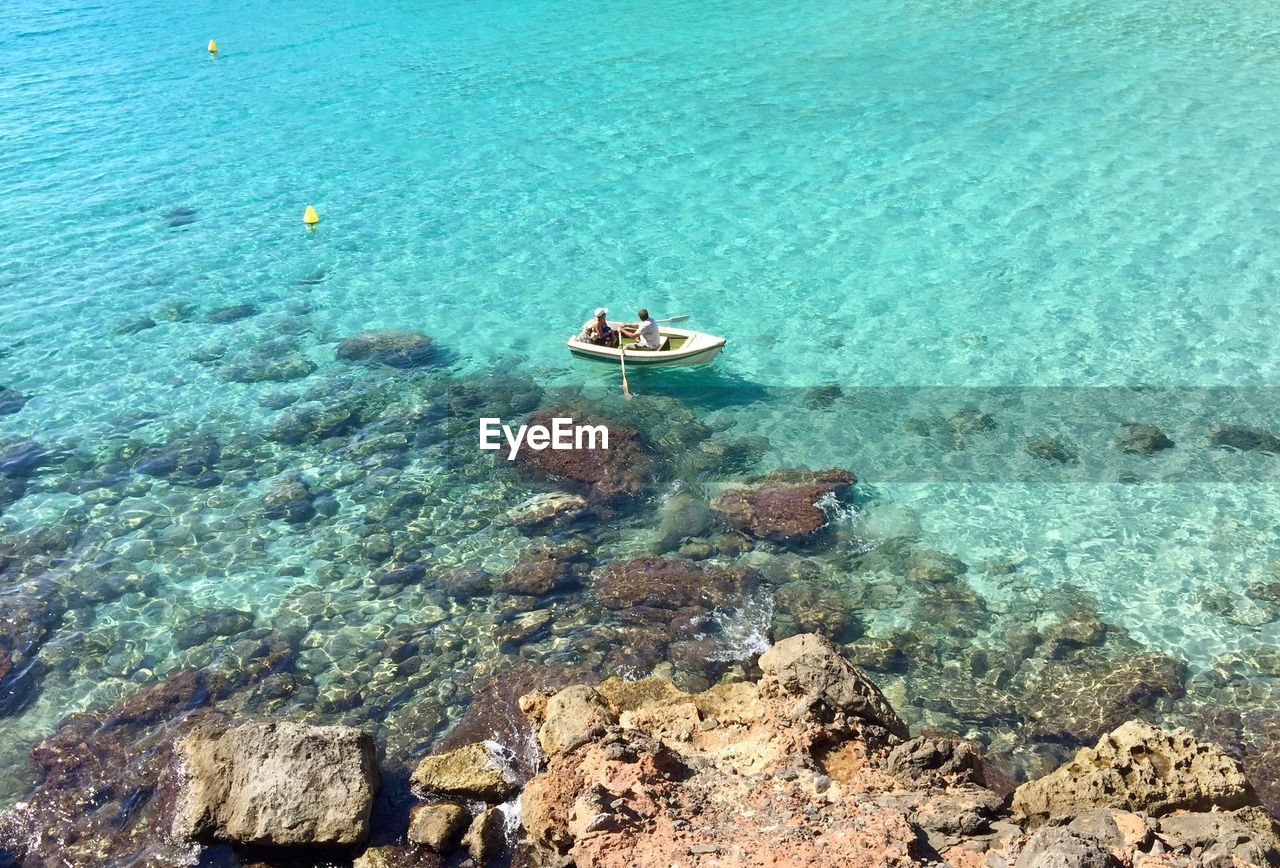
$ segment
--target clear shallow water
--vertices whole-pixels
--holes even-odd
[[[0,431],[96,454],[190,424],[224,438],[270,426],[277,417],[263,396],[298,393],[350,370],[332,355],[335,340],[366,327],[407,326],[432,333],[462,374],[518,359],[542,386],[612,385],[615,372],[571,364],[560,342],[596,304],[683,314],[732,341],[713,372],[674,379],[721,394],[713,416],[734,435],[767,434],[772,445],[761,466],[845,465],[862,475],[880,503],[911,511],[924,541],[973,565],[972,583],[995,601],[1062,584],[1084,589],[1139,641],[1208,668],[1221,653],[1276,641],[1275,623],[1235,623],[1203,603],[1210,593],[1270,580],[1279,505],[1272,456],[1209,452],[1202,438],[1213,421],[1280,427],[1267,391],[1224,405],[1222,418],[1196,417],[1187,400],[1137,406],[1180,444],[1154,466],[1114,453],[1105,434],[1121,410],[1083,430],[1042,416],[1054,399],[992,408],[1001,432],[939,458],[886,411],[856,412],[859,387],[956,386],[934,400],[943,416],[976,402],[968,386],[1053,388],[1127,386],[1273,387],[1280,378],[1277,344],[1280,213],[1277,11],[1260,4],[1049,3],[758,3],[400,3],[366,8],[308,3],[167,6],[152,2],[74,7],[17,0],[0,24],[0,382],[33,397]],[[101,703],[184,662],[171,628],[213,604],[254,610],[261,624],[287,624],[290,595],[306,584],[346,590],[354,638],[328,634],[303,656],[320,676],[336,680],[361,629],[408,619],[401,603],[351,603],[372,567],[360,561],[333,577],[322,536],[352,545],[364,507],[344,495],[332,528],[317,532],[263,521],[259,504],[275,477],[294,471],[328,481],[350,456],[278,449],[224,498],[158,488],[135,497],[170,523],[144,556],[132,549],[149,531],[112,525],[108,548],[163,579],[160,587],[75,615],[58,640],[84,654],[77,629],[92,630],[112,678],[54,677],[28,711],[0,722],[22,750],[68,710]],[[403,473],[436,503],[413,529],[447,562],[502,569],[519,545],[490,515],[522,492],[507,479],[457,472],[454,449],[410,451]],[[231,383],[192,355],[233,359],[266,339],[282,340],[318,365],[313,375],[292,383]],[[29,530],[86,506],[93,527],[110,525],[132,502],[95,506],[57,486],[54,467],[0,518],[10,530]],[[1052,473],[1020,451],[1024,436],[1072,439],[1081,465]],[[803,388],[838,381],[856,405],[795,410]],[[204,309],[254,303],[261,313],[228,326],[202,322]],[[470,614],[432,598],[419,609],[468,636]],[[1016,582],[984,578],[978,566],[1016,560]],[[155,313],[176,298],[199,308],[182,322]],[[617,553],[646,550],[639,530],[610,543]],[[146,314],[159,324],[129,335],[116,329]],[[309,201],[323,218],[313,234],[299,220]],[[670,389],[670,379],[637,377],[638,390]],[[193,209],[191,223],[168,225],[178,208]]]

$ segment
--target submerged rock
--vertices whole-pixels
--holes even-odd
[[[1116,450],[1123,453],[1148,455],[1166,449],[1174,448],[1175,443],[1170,439],[1156,426],[1138,423],[1123,423],[1124,431],[1115,444]]]
[[[114,330],[114,334],[118,336],[124,336],[136,334],[142,331],[156,327],[157,324],[155,320],[148,316],[142,316],[123,323]]]
[[[532,534],[565,527],[571,524],[586,512],[589,505],[583,497],[575,494],[554,492],[535,495],[508,511],[506,515],[521,533]]]
[[[61,603],[46,595],[41,597],[28,593],[20,595],[8,594],[0,595],[0,717],[10,716],[18,713],[34,699],[45,668],[38,656],[40,649],[60,620],[65,610]],[[4,558],[0,555],[0,566],[4,565]]]
[[[1100,807],[1144,812],[1157,817],[1176,811],[1231,810],[1260,803],[1238,763],[1217,747],[1198,742],[1185,728],[1166,732],[1139,721],[1129,721],[1102,738],[1094,748],[1081,749],[1074,760],[1043,778],[1020,786],[1013,796],[1012,809],[1015,816],[1036,827],[1057,818],[1071,818]]]
[[[260,311],[256,305],[249,303],[244,303],[216,308],[207,312],[203,318],[204,322],[212,324],[227,324],[258,315]]]
[[[342,341],[336,351],[337,358],[350,361],[370,361],[397,368],[414,368],[430,363],[436,355],[434,340],[424,333],[400,329],[378,329],[363,331]]]
[[[269,519],[282,519],[288,523],[294,524],[306,522],[316,514],[313,496],[308,486],[298,478],[294,477],[275,484],[263,499],[263,515]]]
[[[599,574],[594,585],[596,600],[609,609],[627,609],[638,606],[660,609],[713,608],[758,584],[761,577],[755,571],[672,558],[643,557],[630,560],[610,562]]]
[[[350,845],[362,842],[368,835],[370,814],[379,779],[374,743],[368,735],[351,727],[306,725],[282,722],[221,727],[200,727],[179,742],[176,749],[181,765],[179,791],[172,830],[177,837],[206,842],[219,840],[254,845],[285,846]]]
[[[234,358],[222,366],[221,373],[224,379],[234,382],[246,383],[269,382],[286,382],[304,378],[315,372],[317,365],[302,353],[295,350],[290,350],[283,353],[253,351]]]
[[[587,448],[589,444],[584,441],[581,448],[536,450],[525,448],[515,457],[515,463],[522,472],[539,481],[551,483],[583,496],[593,503],[604,503],[632,498],[644,492],[650,483],[655,467],[635,429],[607,423],[609,448]],[[528,417],[524,424],[551,428],[555,418],[572,416],[568,411],[541,411]],[[575,425],[597,425],[594,421],[577,417]]]
[[[1028,437],[1025,442],[1025,451],[1034,458],[1068,464],[1078,463],[1078,454],[1075,450],[1060,439],[1056,438]]]
[[[804,469],[788,469],[749,479],[746,487],[726,490],[715,499],[712,507],[734,528],[755,538],[778,544],[797,543],[811,540],[827,525],[828,516],[817,503],[827,497],[841,496],[857,481],[855,475],[843,470],[829,470],[814,472]]]
[[[1275,454],[1280,452],[1280,439],[1268,432],[1247,426],[1233,425],[1219,425],[1210,430],[1209,441],[1212,446],[1230,448],[1245,451],[1256,451]]]
[[[165,222],[168,227],[175,228],[187,225],[194,223],[197,217],[197,210],[193,208],[184,206],[180,206],[172,209],[165,216]]]
[[[19,412],[25,405],[29,399],[29,397],[13,389],[0,384],[0,416],[9,415]]]

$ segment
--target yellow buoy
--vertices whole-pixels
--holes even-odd
[[[313,206],[309,204],[304,211],[303,222],[309,226],[313,226],[319,222],[319,217]]]
[[[211,39],[208,44],[208,49],[209,53],[213,54],[217,54],[218,50],[217,44],[215,40]]]

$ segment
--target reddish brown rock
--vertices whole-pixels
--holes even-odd
[[[674,558],[643,557],[625,561],[614,561],[601,570],[595,582],[595,593],[599,604],[612,609],[628,609],[636,606],[672,610],[691,608],[710,609],[723,603],[732,596],[749,590],[760,581],[759,574],[752,570],[726,567]]]
[[[514,460],[523,473],[536,480],[551,483],[571,492],[580,494],[593,503],[605,503],[634,497],[644,492],[651,481],[655,466],[635,429],[613,423],[599,423],[565,411],[539,411],[524,420],[528,426],[542,425],[550,429],[556,417],[572,417],[576,425],[604,425],[608,430],[608,448],[578,448],[563,450],[522,448]],[[498,460],[506,460],[504,452]]]
[[[825,497],[842,494],[857,481],[853,474],[837,469],[814,472],[804,469],[789,469],[749,479],[747,487],[722,491],[713,504],[715,511],[735,528],[755,538],[778,544],[802,542],[814,538],[826,525],[829,517],[817,503]]]

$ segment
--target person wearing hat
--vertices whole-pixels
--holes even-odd
[[[606,320],[608,310],[603,307],[597,307],[594,312],[594,318],[586,322],[583,327],[580,339],[593,344],[610,347],[617,347],[619,343],[619,334],[617,330],[610,327]]]

